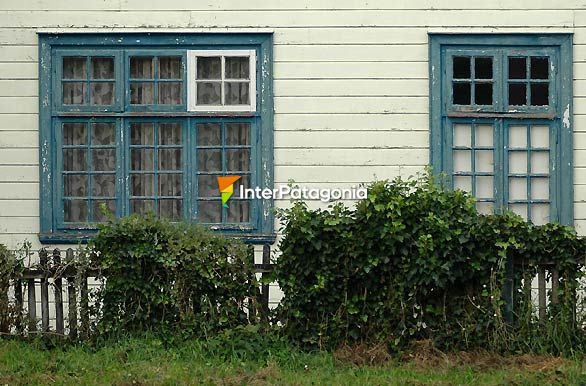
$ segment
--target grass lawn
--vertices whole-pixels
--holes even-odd
[[[181,384],[208,385],[543,385],[586,385],[586,367],[579,361],[548,357],[525,356],[509,358],[498,357],[485,354],[463,354],[428,359],[416,357],[407,362],[392,360],[377,366],[357,365],[339,359],[340,355],[322,352],[316,353],[303,353],[280,344],[262,348],[258,353],[239,347],[214,346],[196,341],[179,343],[167,348],[157,339],[142,338],[121,340],[96,347],[79,346],[47,347],[47,343],[0,340],[0,385],[173,385]]]

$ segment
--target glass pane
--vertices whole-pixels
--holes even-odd
[[[453,104],[458,105],[470,105],[471,97],[470,83],[453,83]]]
[[[476,205],[477,210],[480,214],[484,214],[486,215],[491,214],[494,212],[493,203],[491,202],[477,202]]]
[[[240,190],[241,186],[245,189],[251,188],[250,187],[250,180],[249,176],[242,176],[239,180],[234,183],[234,198],[242,198],[240,194]]]
[[[130,77],[134,79],[154,79],[153,62],[153,57],[130,57]]]
[[[492,67],[492,58],[488,57],[476,57],[475,60],[475,79],[492,79],[493,74]]]
[[[63,167],[64,171],[83,171],[87,170],[87,151],[84,149],[63,149]]]
[[[545,174],[549,173],[549,152],[543,151],[533,151],[531,154],[531,173],[541,173]]]
[[[531,57],[530,62],[531,72],[530,70],[531,75],[531,79],[548,79],[549,67],[549,62],[548,57]]]
[[[549,204],[533,204],[531,207],[531,212],[532,222],[536,225],[542,225],[548,223],[550,220],[550,215]]]
[[[509,148],[527,148],[527,126],[509,126]]]
[[[88,205],[87,200],[64,200],[64,222],[88,222]]]
[[[82,197],[87,196],[88,192],[88,175],[70,175],[68,174],[63,176],[64,189],[63,192],[64,197]]]
[[[182,57],[159,57],[159,79],[182,79],[182,74],[181,67]]]
[[[480,105],[493,105],[492,92],[492,83],[475,83],[475,104]]]
[[[493,127],[490,125],[476,125],[475,128],[476,132],[475,133],[475,147],[493,147]]]
[[[493,151],[489,150],[476,150],[475,153],[475,170],[478,172],[493,172],[494,168]]]
[[[131,170],[154,170],[154,150],[150,149],[131,149]]]
[[[480,198],[489,199],[493,198],[494,194],[493,189],[493,176],[476,176],[476,197]]]
[[[217,179],[218,175],[198,175],[198,197],[219,197],[220,195],[218,183]]]
[[[249,79],[250,68],[249,64],[250,60],[249,57],[225,57],[225,78],[230,79]]]
[[[203,124],[197,125],[197,136],[198,146],[212,146],[221,145],[221,128],[220,124]]]
[[[154,104],[154,89],[152,83],[143,83],[131,82],[130,89],[131,87],[130,94],[130,104]]]
[[[522,57],[518,58],[514,57],[509,57],[509,66],[508,73],[509,79],[525,79],[527,74],[526,67],[526,58]]]
[[[85,57],[63,57],[63,79],[87,79],[87,72],[86,65],[87,61]]]
[[[200,222],[207,223],[221,223],[221,209],[222,211],[221,201],[203,201],[199,200],[198,203],[198,217]]]
[[[228,204],[229,206],[227,210],[227,222],[232,223],[240,223],[249,221],[249,201],[231,200]]]
[[[159,83],[158,88],[159,86],[159,99],[158,104],[174,105],[180,105],[182,102],[182,84],[179,82],[167,82],[163,83]]]
[[[197,99],[196,103],[202,105],[221,105],[221,82],[197,82]]]
[[[85,98],[87,88],[85,83],[71,82],[63,83],[63,104],[68,105],[77,105],[86,103],[86,96]]]
[[[527,200],[527,178],[509,178],[509,200],[513,201],[516,200]]]
[[[154,196],[154,174],[131,174],[131,187],[130,194],[133,196]]]
[[[225,85],[225,105],[245,105],[250,104],[249,97],[249,86],[248,82],[226,82]]]
[[[521,105],[527,105],[526,94],[527,92],[526,88],[526,84],[522,83],[510,83],[508,93],[508,101],[509,105],[514,105],[512,106]]]
[[[246,123],[227,123],[226,126],[226,146],[237,145],[250,145],[250,124]]]
[[[511,204],[509,207],[510,210],[515,213],[519,215],[524,219],[527,220],[527,204]]]
[[[93,79],[115,79],[114,72],[114,58],[107,58],[95,57],[91,59],[92,69],[91,74]]]
[[[549,200],[549,178],[531,178],[531,198],[537,200]]]
[[[103,197],[115,197],[116,193],[115,188],[115,174],[100,174],[93,176],[92,187],[92,196]]]
[[[467,150],[459,150],[454,152],[454,156],[453,165],[454,172],[471,172],[471,151]]]
[[[96,200],[92,202],[93,218],[93,222],[105,222],[109,219],[107,214],[114,216],[116,213],[116,202],[113,200]]]
[[[509,152],[509,174],[527,174],[527,152]]]
[[[114,102],[114,83],[91,83],[90,89],[91,93],[91,105],[112,105]]]
[[[182,153],[181,149],[158,149],[158,158],[159,170],[181,170],[182,166]]]
[[[177,221],[181,220],[182,216],[182,200],[174,199],[163,199],[159,201],[159,216],[162,218],[167,219],[171,221]]]
[[[92,125],[93,130],[92,131],[92,145],[115,145],[115,123],[96,123]]]
[[[116,153],[115,149],[92,149],[92,164],[93,170],[98,171],[114,171],[116,167]]]
[[[197,70],[196,79],[221,79],[221,57],[197,57]]]
[[[457,56],[453,58],[453,79],[469,79],[471,75],[470,68],[470,57],[457,57]]]
[[[536,148],[549,148],[549,126],[541,125],[531,126],[531,147]]]
[[[87,132],[85,123],[63,123],[63,145],[83,145],[87,143]]]
[[[151,212],[154,213],[154,200],[131,200],[131,213],[146,214],[147,212]]]
[[[198,171],[222,171],[222,159],[220,150],[198,150]]]
[[[154,123],[132,123],[131,126],[131,145],[154,145]]]
[[[456,147],[464,147],[471,148],[471,125],[467,124],[455,124],[453,127],[454,131],[453,136],[453,145]]]
[[[455,176],[453,177],[454,189],[459,189],[463,190],[467,192],[471,192],[472,190],[472,177],[468,176]]]
[[[158,194],[161,196],[182,196],[182,174],[159,174],[159,181]]]
[[[548,83],[532,83],[530,87],[531,87],[531,105],[536,106],[545,106],[549,105],[549,87]]]
[[[226,150],[226,155],[227,171],[250,171],[250,149],[239,149],[237,150]]]
[[[181,124],[177,123],[160,123],[159,126],[159,145],[180,145],[182,142],[182,128]]]

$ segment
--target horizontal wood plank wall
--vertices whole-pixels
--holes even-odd
[[[74,3],[68,0],[1,0],[0,5],[0,242],[13,247],[26,238],[39,248],[36,234],[39,228],[38,113],[38,63],[37,30],[122,31],[274,31],[275,153],[275,182],[284,184],[290,179],[315,187],[347,186],[372,180],[411,175],[423,170],[429,158],[428,113],[428,32],[574,32],[574,158],[575,224],[580,233],[586,235],[586,3],[581,0],[510,0],[479,2],[464,0],[437,1],[433,0],[301,0],[297,1],[183,0],[86,0]],[[289,206],[284,200],[276,205]],[[312,206],[325,205],[316,201]]]

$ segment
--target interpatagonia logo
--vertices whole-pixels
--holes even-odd
[[[222,204],[225,209],[229,207],[227,203],[233,194],[234,190],[233,184],[241,178],[241,176],[221,176],[217,177],[219,188],[221,194]]]

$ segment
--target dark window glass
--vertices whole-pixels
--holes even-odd
[[[453,83],[453,104],[458,105],[471,105],[471,92],[469,83]]]
[[[492,62],[492,58],[488,57],[480,57],[475,59],[475,79],[492,79],[493,73]]]
[[[531,69],[530,74],[531,72],[531,79],[548,79],[548,73],[549,61],[547,57],[531,57],[530,64]]]
[[[471,74],[470,67],[470,57],[453,57],[453,79],[470,79]]]
[[[509,59],[509,68],[508,75],[509,79],[524,79],[527,77],[526,66],[526,58],[522,57],[523,58],[511,57]]]
[[[526,84],[522,83],[510,83],[509,86],[508,95],[508,99],[509,105],[526,105]]]
[[[475,83],[475,105],[493,105],[492,98],[492,83]]]
[[[535,84],[531,84],[531,105],[536,106],[545,106],[549,104],[549,88],[547,83],[539,83]]]

